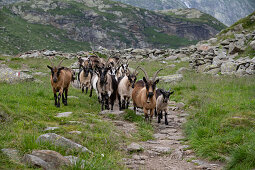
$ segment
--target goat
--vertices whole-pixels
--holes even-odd
[[[121,67],[120,65],[119,69],[117,73],[117,77],[121,77],[126,75],[125,74],[128,72],[128,68],[129,64],[127,59],[126,62],[127,63],[121,63]]]
[[[71,69],[64,67],[60,67],[61,63],[65,60],[63,58],[58,65],[59,66],[54,66],[52,62],[49,57],[49,61],[51,62],[51,66],[47,65],[47,66],[51,71],[51,82],[52,88],[54,95],[55,102],[55,106],[60,107],[60,100],[62,95],[62,101],[64,105],[67,105],[67,101],[68,89],[71,81],[74,81],[74,77],[73,72]],[[59,92],[58,96],[57,97],[57,92]]]
[[[118,91],[119,109],[120,110],[124,109],[128,109],[129,104],[133,89],[136,82],[137,76],[138,74],[137,69],[140,67],[138,66],[135,70],[135,71],[131,73],[132,72],[128,69],[129,70],[127,74],[123,77],[121,77],[119,78]]]
[[[143,76],[143,80],[140,80],[135,83],[133,92],[132,93],[132,98],[134,107],[134,111],[136,111],[136,107],[143,108],[143,109],[145,116],[145,120],[150,120],[150,122],[152,121],[154,110],[156,107],[156,97],[155,93],[156,85],[159,81],[159,79],[156,79],[157,76],[160,71],[164,69],[158,69],[160,70],[156,71],[152,79],[150,80],[148,75],[146,71],[142,68],[140,66],[140,69],[144,72],[145,76],[144,78]],[[150,111],[150,117],[149,119],[148,111]]]
[[[171,95],[175,92],[174,91],[170,91],[171,89],[170,87],[169,91],[166,91],[162,89],[157,89],[156,92],[156,98],[157,98],[155,111],[155,115],[159,116],[158,117],[158,123],[160,123],[160,122],[163,117],[162,113],[164,110],[165,114],[165,124],[168,125],[167,117],[168,109],[168,103],[170,95]]]
[[[91,87],[91,79],[93,75],[93,71],[91,67],[92,66],[84,67],[86,66],[81,66],[82,68],[79,73],[78,75],[78,79],[80,83],[82,90],[82,92],[84,92],[84,88],[86,88],[86,95],[89,87],[90,89]]]
[[[104,110],[104,106],[105,108],[105,109],[109,110],[109,98],[111,95],[113,91],[112,84],[112,79],[109,73],[107,72],[112,68],[108,66],[109,67],[105,67],[101,69],[103,70],[99,70],[97,85],[97,87],[98,93],[101,99],[101,110]]]

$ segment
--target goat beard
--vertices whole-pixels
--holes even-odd
[[[147,97],[147,103],[150,103],[150,99],[151,98]]]

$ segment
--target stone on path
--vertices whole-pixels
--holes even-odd
[[[58,113],[57,116],[54,117],[60,117],[58,118],[64,117],[68,117],[73,113],[71,112],[65,112],[61,113]]]
[[[112,114],[119,115],[124,113],[124,111],[114,110],[103,110],[105,111],[101,111],[100,114]]]
[[[57,146],[60,146],[72,149],[79,150],[83,152],[87,152],[91,153],[92,152],[85,147],[72,141],[71,140],[61,136],[54,133],[48,133],[46,134],[41,135],[37,138],[36,142],[38,143],[45,142],[49,142]]]
[[[127,150],[130,152],[137,152],[143,150],[143,147],[140,145],[136,143],[131,143],[131,144],[127,146]]]
[[[171,149],[172,148],[160,146],[155,146],[157,147],[152,148],[152,151],[159,152],[157,153],[165,154],[170,153]]]

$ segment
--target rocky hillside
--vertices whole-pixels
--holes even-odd
[[[189,45],[199,40],[208,39],[225,27],[215,20],[215,24],[207,23],[200,23],[181,19],[177,17],[173,16],[137,8],[116,2],[105,0],[88,1],[82,0],[48,0],[44,1],[34,0],[15,3],[4,7],[0,11],[0,23],[1,27],[0,34],[1,34],[0,47],[2,53],[16,53],[33,49],[41,49],[45,48],[54,50],[71,51],[77,51],[89,49],[89,48],[96,49],[101,46],[112,49],[115,48],[120,49],[133,47],[134,48],[176,48]]]
[[[255,9],[255,1],[253,0],[220,0],[222,1],[208,0],[204,1],[198,0],[115,0],[135,6],[147,9],[154,10],[176,9],[177,8],[195,8],[209,14],[213,16],[222,22],[226,25],[231,25],[237,21],[238,20],[248,15],[254,11]]]

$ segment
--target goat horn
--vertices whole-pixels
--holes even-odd
[[[136,73],[137,71],[140,67],[141,66],[137,66],[137,67],[134,72]]]
[[[66,58],[62,59],[58,65],[59,68],[62,63]]]
[[[144,72],[146,80],[148,81],[149,79],[149,77],[146,71],[141,67],[138,68],[140,69]]]
[[[54,67],[53,61],[52,63],[50,56],[49,58],[48,56],[48,58],[50,62],[52,67]]]
[[[162,68],[157,71],[155,73],[152,80],[154,81],[152,82],[154,82],[158,74],[161,70],[164,70]]]
[[[171,88],[169,88],[168,92],[170,92]]]

